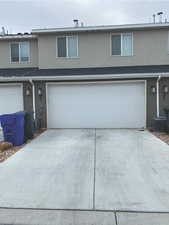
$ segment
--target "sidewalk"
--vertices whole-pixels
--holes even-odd
[[[8,224],[13,225],[67,225],[169,225],[169,213],[142,213],[126,212],[90,211],[68,210],[48,210],[16,209],[0,209],[0,225],[4,225]]]

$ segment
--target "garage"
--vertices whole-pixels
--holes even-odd
[[[47,83],[47,120],[48,128],[141,128],[146,126],[146,112],[145,89],[145,81],[118,81],[120,82],[115,82],[73,83]]]
[[[5,114],[12,113],[23,110],[23,96],[22,85],[20,84],[0,84],[0,115]]]

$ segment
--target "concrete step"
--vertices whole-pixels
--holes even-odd
[[[169,225],[169,213],[165,213],[135,212],[127,212],[103,211],[99,211],[89,210],[91,211],[83,210],[50,210],[42,209],[44,210],[36,209],[16,209],[0,208],[0,225]]]
[[[103,212],[91,211],[69,210],[44,210],[16,209],[0,209],[0,225],[32,225],[116,225],[115,218],[115,214],[112,212]]]

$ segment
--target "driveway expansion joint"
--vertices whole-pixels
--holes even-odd
[[[118,221],[116,212],[114,212],[115,220],[115,224],[118,225]]]
[[[95,129],[94,132],[95,130],[94,135],[94,175],[93,190],[93,211],[95,208],[95,198],[96,184],[96,127]]]

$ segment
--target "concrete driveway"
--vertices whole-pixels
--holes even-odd
[[[169,211],[169,147],[147,131],[142,131],[122,129],[57,129],[55,130],[48,130],[17,153],[5,162],[0,164],[0,207],[29,208],[62,209],[102,210],[153,211]]]

